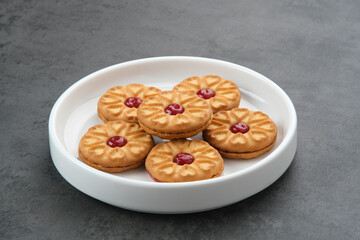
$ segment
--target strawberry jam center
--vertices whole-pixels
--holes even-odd
[[[180,114],[184,112],[184,108],[181,105],[177,104],[171,104],[167,106],[164,110],[164,112],[171,115],[175,115]]]
[[[135,97],[131,97],[126,99],[124,104],[128,107],[131,108],[138,108],[139,106],[142,102],[143,101],[139,98]]]
[[[200,98],[207,99],[211,98],[215,96],[215,92],[213,90],[209,89],[200,89],[197,93],[197,94]]]
[[[247,124],[240,122],[239,122],[235,124],[230,127],[230,131],[234,133],[242,133],[244,134],[249,131],[249,126]]]
[[[107,141],[107,145],[113,148],[116,147],[122,147],[126,145],[127,143],[127,142],[126,138],[125,138],[121,136],[112,136],[114,137],[110,137]]]
[[[174,157],[173,162],[179,165],[190,164],[194,161],[194,157],[191,154],[187,153],[179,153]]]

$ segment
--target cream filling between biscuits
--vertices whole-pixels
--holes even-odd
[[[221,151],[225,153],[236,154],[246,154],[255,153],[263,150],[269,147],[275,143],[276,139],[274,141],[265,147],[257,150],[255,151],[239,152],[232,152],[226,151],[219,149]]]
[[[199,132],[207,128],[208,124],[209,126],[212,121],[212,117],[208,122],[206,122],[204,126],[201,128],[185,132],[178,132],[174,133],[164,132],[154,131],[156,130],[151,129],[145,125],[138,119],[138,123],[142,125],[148,129],[149,130],[155,133],[158,133],[164,135],[171,135],[169,136],[173,135],[186,134],[194,132]]]
[[[85,161],[96,166],[98,166],[102,168],[110,169],[119,168],[125,168],[133,166],[135,166],[140,163],[142,163],[144,159],[143,159],[139,161],[134,163],[134,164],[118,166],[104,166],[102,165],[89,160],[88,159],[84,157],[84,155],[79,152],[79,156],[81,160],[85,162]]]

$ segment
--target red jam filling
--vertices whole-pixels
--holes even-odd
[[[139,98],[135,97],[129,97],[131,98],[127,98],[124,103],[127,107],[132,108],[138,108],[142,102],[143,101]]]
[[[164,112],[171,115],[175,115],[180,114],[184,112],[184,108],[181,105],[177,104],[171,104],[167,106],[164,110]]]
[[[107,145],[113,148],[116,147],[122,147],[126,145],[127,143],[127,142],[126,138],[125,138],[121,136],[112,136],[114,137],[110,137],[107,141]]]
[[[237,133],[242,133],[244,134],[249,131],[249,126],[247,124],[240,122],[239,122],[235,124],[230,127],[230,131],[236,134]]]
[[[179,165],[190,164],[194,161],[194,157],[191,154],[187,153],[179,153],[174,157],[173,162]]]
[[[213,90],[209,89],[200,89],[197,93],[197,94],[200,98],[207,99],[211,98],[215,96],[215,92]]]

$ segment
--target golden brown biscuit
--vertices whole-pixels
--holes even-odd
[[[135,123],[127,123],[123,121],[112,121],[105,124],[96,125],[90,128],[80,140],[78,152],[79,152],[79,157],[87,164],[99,170],[110,172],[119,172],[140,166],[144,163],[144,160],[154,144],[152,136],[148,134]]]
[[[222,158],[218,151],[212,147],[207,142],[200,140],[194,140],[192,141],[184,139],[176,139],[165,143],[161,143],[155,146],[150,152],[146,159],[145,164],[147,170],[153,179],[160,182],[185,182],[202,180],[214,178],[219,176],[222,174],[224,167],[224,163]]]
[[[128,122],[132,122],[137,123],[137,108],[146,97],[152,96],[157,94],[162,91],[154,87],[148,87],[141,84],[131,84],[124,86],[118,86],[111,88],[104,94],[100,98],[98,102],[98,106],[97,111],[100,118],[103,122],[122,120]]]
[[[203,138],[219,151],[223,157],[234,158],[242,158],[247,159],[256,157],[265,152],[271,149],[275,142],[277,135],[277,128],[274,122],[265,114],[259,111],[252,111],[245,108],[235,108],[228,111],[221,111],[215,114],[212,122],[207,129],[203,131]]]
[[[205,129],[211,122],[213,115],[212,111],[206,100],[200,98],[195,94],[191,92],[165,91],[153,96],[145,99],[138,109],[138,122],[145,131],[149,133],[164,139],[185,138],[193,136]]]
[[[174,87],[173,90],[180,91],[190,91],[196,93],[200,97],[206,99],[209,103],[214,113],[224,110],[229,110],[239,106],[241,95],[240,91],[236,84],[228,80],[225,80],[218,76],[214,75],[207,75],[202,77],[196,76],[185,79]]]

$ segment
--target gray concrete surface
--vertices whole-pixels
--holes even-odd
[[[114,1],[2,0],[0,4],[0,129],[1,135],[0,192],[0,239],[299,239],[360,239],[360,106],[360,0],[310,0],[296,1],[292,0],[170,1]],[[110,206],[81,193],[66,182],[54,167],[49,154],[47,124],[51,108],[62,92],[79,79],[98,69],[128,60],[165,55],[188,55],[221,59],[243,65],[266,75],[286,91],[294,103],[298,114],[298,149],[293,164],[281,178],[267,189],[245,200],[227,207],[207,212],[183,215],[158,215],[133,212]]]

